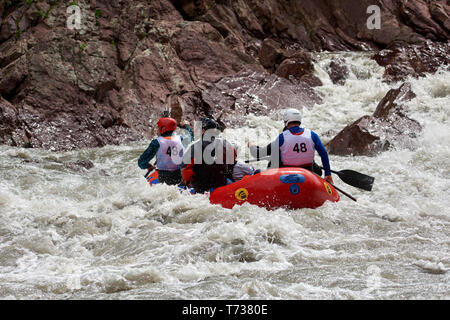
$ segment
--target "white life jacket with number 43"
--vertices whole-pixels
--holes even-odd
[[[314,160],[315,149],[315,145],[312,139],[311,130],[307,129],[303,129],[305,130],[297,134],[293,134],[289,129],[283,132],[284,139],[284,143],[280,148],[281,157],[281,161],[284,166],[288,166],[297,167],[302,166],[309,165],[313,164]]]
[[[157,161],[156,164],[158,169],[165,171],[174,171],[179,170],[181,165],[184,151],[184,147],[181,140],[181,136],[175,135],[173,136],[165,137],[159,136],[157,139],[160,145],[156,157]]]

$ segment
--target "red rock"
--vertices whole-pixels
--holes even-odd
[[[276,70],[275,74],[286,79],[290,79],[292,77],[299,81],[304,81],[311,86],[318,86],[322,85],[321,80],[314,76],[314,66],[311,60],[311,56],[307,53],[299,51],[294,55],[284,60]]]
[[[435,73],[441,67],[450,70],[450,43],[427,42],[427,43],[420,45],[414,45],[398,48],[391,50],[383,50],[374,55],[373,58],[379,65],[385,67],[384,80],[389,83],[399,81],[404,81],[409,76],[417,77]]]
[[[401,1],[401,15],[405,20],[408,25],[413,27],[415,31],[421,34],[426,36],[427,39],[434,40],[439,40],[444,41],[448,39],[448,35],[441,27],[438,23],[434,21],[432,15],[430,11],[430,1],[422,1]],[[436,14],[436,6],[434,6],[434,11]]]
[[[355,155],[374,156],[393,147],[405,148],[406,147],[413,147],[413,140],[422,129],[420,124],[406,115],[407,109],[405,103],[416,96],[411,90],[410,83],[406,83],[397,89],[390,90],[387,94],[380,102],[376,110],[372,116],[364,116],[346,127],[326,145],[330,153],[343,156],[348,155]]]
[[[403,111],[405,108],[404,103],[405,103],[416,97],[415,93],[411,90],[411,86],[409,83],[405,83],[397,89],[391,89],[379,103],[372,117],[383,119],[388,119],[392,116],[403,115]]]
[[[16,141],[15,132],[16,129],[19,125],[17,118],[17,111],[15,107],[10,103],[4,99],[0,97],[0,144],[6,144],[15,146],[18,145]]]
[[[272,39],[265,39],[262,43],[259,52],[259,61],[264,67],[273,72],[279,65],[285,57],[284,52],[279,43]]]
[[[326,146],[330,154],[345,156],[349,155],[356,156],[374,156],[381,152],[389,149],[390,145],[389,141],[381,139],[378,133],[372,132],[378,121],[369,116],[364,116],[346,127],[334,138],[329,142]]]
[[[119,0],[94,0],[82,3],[83,18],[81,30],[69,30],[66,25],[68,2],[59,2],[52,7],[47,18],[41,17],[38,10],[45,11],[50,7],[46,2],[34,2],[30,5],[16,0],[11,7],[0,2],[2,21],[0,28],[0,90],[4,123],[0,131],[0,143],[63,150],[101,146],[151,137],[156,132],[154,124],[169,103],[177,118],[193,119],[212,113],[226,125],[239,125],[247,113],[253,112],[259,115],[268,115],[278,108],[311,106],[319,100],[311,87],[320,84],[314,73],[308,51],[330,50],[334,51],[372,49],[390,47],[393,51],[376,58],[386,64],[387,75],[398,80],[409,74],[422,74],[436,70],[438,66],[447,63],[447,44],[412,51],[407,54],[395,51],[396,46],[433,39],[448,40],[448,3],[442,0],[432,2],[423,0],[411,1],[378,0],[383,12],[383,30],[368,30],[366,25],[368,0],[329,1],[323,0],[286,1],[266,0],[215,1],[207,0],[137,0],[132,2]],[[176,97],[169,102],[168,96]]]
[[[430,4],[430,13],[433,19],[439,23],[446,31],[450,32],[450,6],[449,2],[444,0],[439,0],[441,1],[435,1],[431,3]]]

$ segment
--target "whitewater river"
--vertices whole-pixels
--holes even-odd
[[[136,160],[147,146],[148,142],[63,153],[0,146],[0,298],[5,299],[450,299],[450,72],[440,72],[432,76],[410,81],[417,97],[408,103],[411,117],[419,121],[424,128],[412,147],[385,152],[376,157],[330,157],[334,170],[351,169],[377,177],[372,192],[362,191],[347,185],[334,175],[335,184],[358,199],[356,203],[342,195],[339,203],[328,203],[317,209],[268,211],[250,204],[229,210],[210,204],[205,196],[180,194],[176,188],[160,185],[149,189]],[[351,68],[349,78],[343,86],[333,85],[325,70],[333,55],[321,54],[315,70],[325,85],[315,88],[324,101],[304,113],[304,125],[317,132],[325,143],[348,124],[366,114],[371,114],[390,88],[397,88],[400,84],[387,85],[380,80],[384,70],[364,54],[340,54]],[[282,123],[269,118],[248,116],[245,128],[225,130],[226,137],[242,146],[240,158],[245,159],[245,138],[268,143],[282,128]],[[68,165],[72,162],[87,159],[96,166],[89,170]],[[266,162],[254,164],[263,169]]]

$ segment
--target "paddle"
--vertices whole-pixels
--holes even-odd
[[[353,170],[347,170],[335,171],[331,170],[331,172],[337,174],[343,182],[350,185],[367,191],[371,191],[372,189],[375,178],[358,172]],[[262,158],[246,160],[245,159],[245,163],[256,162],[270,159],[270,157],[266,157]],[[319,167],[323,169],[323,167]]]
[[[337,171],[329,170],[333,173],[337,174],[343,182],[350,185],[367,191],[371,191],[372,189],[375,178],[355,171],[353,170],[345,170]]]
[[[353,197],[347,193],[335,186],[336,185],[331,184],[334,188],[349,198],[354,201],[357,202],[357,200]]]

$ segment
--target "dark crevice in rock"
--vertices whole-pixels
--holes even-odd
[[[13,89],[7,92],[0,92],[0,95],[3,96],[4,99],[11,103],[14,103],[15,98],[19,93],[22,87],[26,80],[27,80],[28,76],[25,76],[19,80],[15,85]]]
[[[229,30],[224,27],[220,26],[213,26],[221,35],[224,39],[226,39],[230,33]]]
[[[170,0],[170,1],[183,18],[184,20],[189,21],[194,21],[195,19],[196,18],[192,16],[187,13],[183,8],[183,4],[189,2],[185,0]],[[190,2],[194,2],[196,1],[192,1]]]
[[[117,65],[120,70],[123,71],[125,70],[127,63],[121,59],[120,51],[119,49],[120,39],[116,36],[114,36],[113,39],[113,44],[115,48],[115,51],[117,59]]]
[[[109,91],[114,89],[118,90],[119,89],[116,84],[116,82],[115,80],[111,80],[100,84],[96,89],[94,95],[96,101],[99,102],[103,102],[106,96]]]
[[[21,57],[24,53],[20,51],[16,51],[2,59],[0,59],[0,70],[6,67],[13,62]]]

